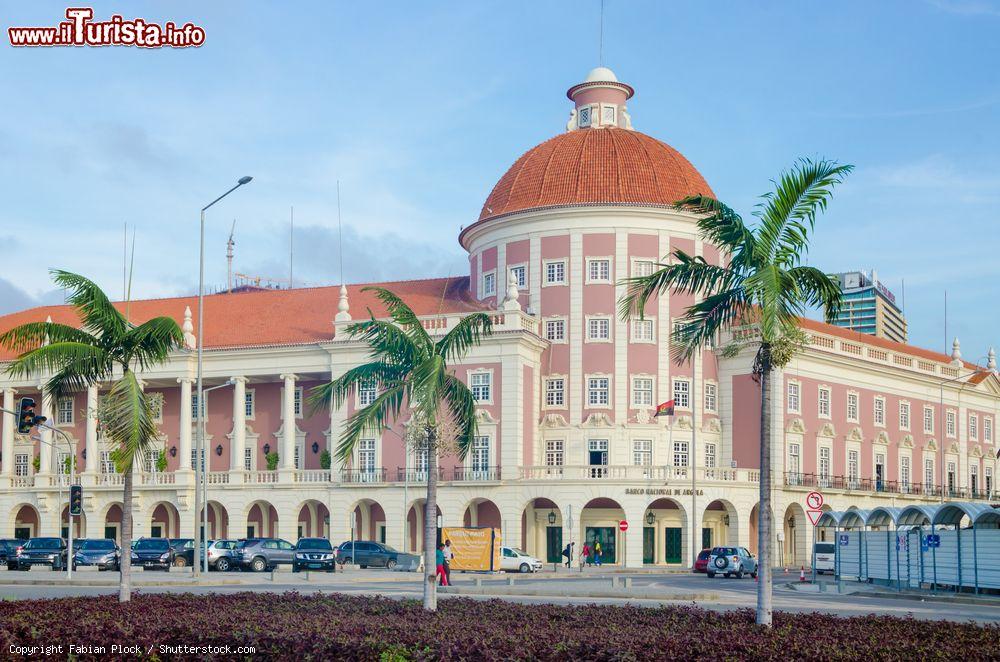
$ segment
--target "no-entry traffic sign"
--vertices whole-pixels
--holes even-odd
[[[625,520],[621,520],[618,525],[621,532],[626,532],[628,529],[628,522]]]

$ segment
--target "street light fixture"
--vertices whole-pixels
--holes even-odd
[[[550,510],[550,512],[547,517],[547,518],[549,525],[554,525],[556,522],[556,515],[554,512],[554,510]]]
[[[204,425],[204,412],[202,382],[203,366],[203,349],[204,339],[203,334],[204,290],[204,255],[205,211],[241,186],[248,184],[252,180],[252,176],[244,176],[238,179],[237,184],[202,208],[200,216],[199,280],[197,338],[197,430],[196,457],[201,464],[201,471],[195,466],[195,514],[194,548],[199,550],[201,537],[197,519],[200,511],[200,504],[198,488],[199,482],[199,474],[207,484],[207,477],[204,470],[204,438],[205,434]],[[196,577],[199,573],[199,565],[196,561],[193,565],[193,573]],[[207,573],[207,554],[206,556],[206,575]]]
[[[655,521],[655,515],[650,509],[646,514],[645,518],[647,525],[652,526]]]

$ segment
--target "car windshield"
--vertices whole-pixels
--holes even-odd
[[[57,538],[36,538],[28,541],[28,543],[23,547],[26,549],[43,549],[58,548],[61,544],[61,539]]]
[[[527,553],[517,548],[512,548],[512,550],[516,555],[521,556],[528,556]]]
[[[78,542],[78,549],[85,551],[110,551],[115,549],[115,543],[110,540],[82,540]]]
[[[165,539],[142,539],[137,541],[134,548],[137,550],[152,550],[165,549],[169,546]]]
[[[301,549],[327,550],[331,550],[332,547],[329,541],[325,539],[303,539],[298,542],[298,548]]]
[[[830,543],[817,543],[815,546],[816,553],[827,554],[835,554],[835,548],[834,544]]]

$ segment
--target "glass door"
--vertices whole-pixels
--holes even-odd
[[[682,561],[681,528],[677,527],[667,527],[665,530],[665,544],[666,562],[679,564]]]

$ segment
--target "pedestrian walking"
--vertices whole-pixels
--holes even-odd
[[[449,584],[445,569],[444,545],[439,543],[436,553],[436,576],[440,585],[445,586],[449,586]]]
[[[590,561],[591,549],[589,543],[585,542],[582,549],[582,556],[584,560],[584,564],[589,563]]]
[[[585,565],[587,561],[587,556],[586,552],[582,549],[578,559],[580,572],[582,573]]]
[[[562,552],[562,556],[566,558],[565,565],[566,568],[571,568],[572,561],[573,555],[573,549],[574,543],[571,542],[566,545]]]
[[[601,545],[599,541],[595,541],[594,548],[594,557],[595,565],[599,567],[601,566],[602,556],[602,549]]]
[[[445,576],[449,585],[451,585],[450,574],[450,568],[455,555],[450,540],[446,540],[444,547],[444,562]]]

